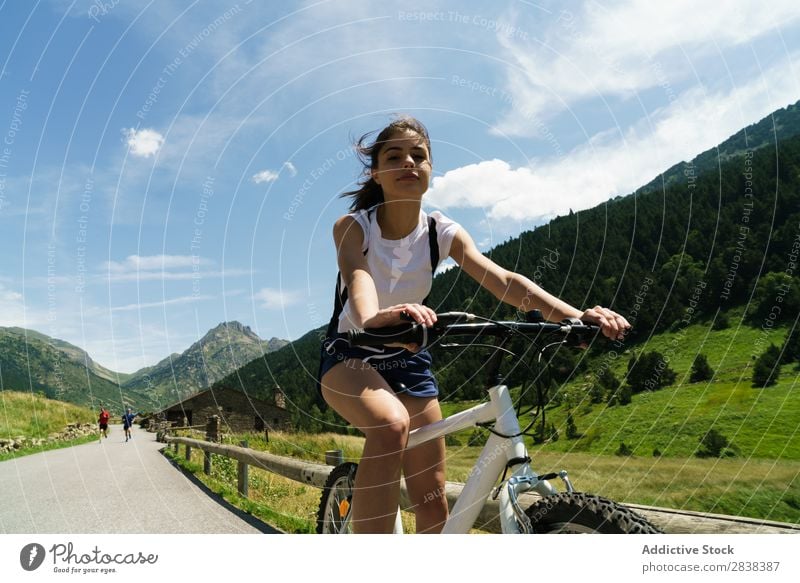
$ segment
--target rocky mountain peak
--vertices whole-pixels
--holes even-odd
[[[210,330],[206,335],[206,337],[211,336],[237,334],[242,334],[257,340],[262,340],[253,332],[251,328],[237,321],[230,321],[228,322],[222,322]]]

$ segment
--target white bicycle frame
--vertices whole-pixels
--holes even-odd
[[[490,433],[488,440],[474,466],[443,528],[442,533],[468,533],[475,522],[488,497],[492,494],[493,487],[511,460],[527,460],[527,452],[521,436],[506,438]],[[489,389],[490,401],[409,432],[407,450],[428,441],[472,427],[479,423],[495,421],[494,429],[505,435],[516,435],[521,432],[507,385],[498,385]],[[525,524],[527,519],[519,510],[516,497],[523,492],[532,490],[543,496],[554,494],[556,490],[545,480],[540,480],[527,462],[516,463],[510,478],[501,487],[498,495],[502,533],[520,533],[519,523]],[[399,510],[395,526],[395,533],[402,533]],[[567,486],[568,491],[572,489],[565,472],[561,472],[560,476]]]

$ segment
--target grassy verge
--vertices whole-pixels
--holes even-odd
[[[39,394],[11,391],[0,391],[0,438],[10,438],[25,437],[31,439],[46,439],[50,434],[61,432],[71,423],[95,423],[96,415],[92,410],[72,404],[49,399]],[[71,440],[45,442],[37,446],[30,446],[0,454],[0,462],[46,451],[69,447],[97,440],[97,436],[90,435]]]
[[[0,391],[0,438],[13,438],[19,436],[23,436],[31,438],[45,438],[51,433],[62,431],[71,423],[96,423],[97,416],[92,410],[72,404],[49,399],[39,394],[11,391]]]
[[[203,471],[203,459],[201,451],[193,450],[191,461],[186,460],[182,449],[178,455],[168,447],[163,453],[186,471],[193,474],[212,491],[234,506],[287,533],[314,533],[315,523],[312,519],[312,508],[315,513],[320,491],[252,467],[249,469],[248,498],[243,497],[237,492],[236,461],[212,453],[212,475],[206,475]]]

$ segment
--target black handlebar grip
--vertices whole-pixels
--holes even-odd
[[[570,346],[585,347],[590,343],[600,330],[600,326],[586,323],[574,318],[569,318],[562,321],[562,324],[571,326],[570,332],[565,339],[565,343]]]
[[[427,336],[425,327],[415,323],[415,324],[376,328],[359,330],[359,329],[348,331],[347,335],[350,346],[381,346],[394,343],[406,344],[415,343],[421,346],[426,344]]]

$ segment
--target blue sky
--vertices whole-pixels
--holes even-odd
[[[425,204],[458,220],[485,249],[559,215],[627,194],[676,162],[689,159],[778,108],[800,100],[800,13],[791,2],[630,2],[426,1],[215,2],[44,0],[0,3],[0,320],[0,325],[31,328],[85,347],[96,361],[114,370],[130,372],[181,351],[221,321],[239,320],[264,337],[296,338],[329,318],[336,267],[330,226],[347,208],[337,194],[352,187],[361,170],[351,148],[353,137],[384,126],[394,112],[414,114],[428,126],[433,141],[434,179]]]

